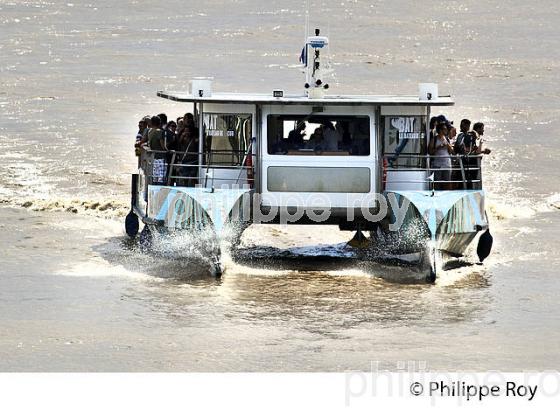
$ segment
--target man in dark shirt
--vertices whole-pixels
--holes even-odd
[[[470,129],[471,121],[467,119],[463,119],[460,124],[460,132],[457,136],[454,146],[454,150],[455,154],[460,155],[465,155],[465,139],[471,140],[468,135]]]
[[[179,160],[182,166],[179,167],[178,174],[181,177],[178,182],[178,185],[187,186],[195,186],[196,182],[196,176],[198,172],[198,154],[199,144],[198,135],[195,128],[191,126],[187,126],[183,131],[178,141],[178,150],[182,153]]]
[[[158,114],[158,116],[160,119],[160,121],[161,129],[165,131],[167,127],[167,116],[165,113],[162,113]]]
[[[174,121],[170,121],[169,123],[168,121],[166,128],[163,132],[164,134],[165,144],[167,149],[170,150],[176,150],[177,134],[176,136],[177,125]]]
[[[484,133],[484,123],[478,122],[473,125],[473,130],[466,135],[464,139],[464,145],[465,153],[468,157],[466,162],[467,174],[467,189],[474,189],[480,187],[480,182],[473,182],[473,180],[480,180],[480,175],[481,159],[480,154],[490,154],[491,150],[487,148],[486,149],[482,149],[483,142],[481,138]]]
[[[163,133],[161,129],[161,119],[157,116],[153,116],[151,120],[151,128],[148,134],[148,144],[150,149],[156,151],[166,151],[165,141],[163,137]]]

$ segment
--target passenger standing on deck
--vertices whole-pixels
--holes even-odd
[[[186,127],[188,127],[195,128],[195,124],[194,117],[192,113],[186,113],[183,118],[185,128]]]
[[[151,117],[151,128],[148,134],[148,145],[151,151],[158,151],[153,154],[153,161],[152,174],[153,182],[160,184],[164,183],[165,178],[167,171],[167,165],[165,161],[166,155],[165,151],[167,151],[163,132],[161,129],[161,119],[157,116]]]
[[[446,124],[448,125],[448,129],[450,128],[450,124],[449,120],[444,116],[446,115],[439,115],[437,118],[437,123]],[[437,127],[437,124],[436,125]]]
[[[146,122],[146,127],[143,131],[140,143],[140,145],[142,145],[148,142],[148,134],[151,129],[151,116],[146,116],[142,119]]]
[[[447,121],[445,117],[446,116],[441,115],[439,116],[435,116],[430,119],[429,128],[430,126],[429,136],[428,151],[432,156],[431,151],[433,142],[436,138],[437,135],[436,130],[437,125],[441,123],[445,123]],[[397,147],[398,151],[399,147]],[[400,150],[399,153],[400,155]]]
[[[167,123],[168,121],[167,116],[165,113],[161,113],[157,115],[160,119],[160,124],[162,131],[165,131],[167,127]]]
[[[449,131],[448,132],[448,138],[453,148],[457,137],[457,129],[453,126],[453,122],[448,122],[447,125]]]
[[[436,116],[432,117],[431,117],[429,125],[430,131],[429,135],[430,139],[430,142],[435,136],[435,129],[439,121],[438,122],[438,117],[434,117]]]
[[[466,159],[467,175],[467,189],[476,189],[480,184],[480,182],[472,182],[476,180],[480,180],[480,175],[481,157],[474,157],[483,154],[491,154],[491,149],[482,149],[483,142],[482,137],[484,133],[484,123],[478,122],[473,125],[473,131],[468,133],[464,139],[464,144],[465,154],[470,157]]]
[[[150,149],[156,151],[166,151],[165,142],[162,129],[161,131],[161,119],[157,116],[153,116],[151,119],[151,124],[150,129],[148,133],[148,144]]]
[[[435,130],[437,135],[430,142],[430,153],[433,157],[431,167],[436,169],[434,176],[434,181],[441,181],[434,187],[440,190],[445,189],[449,189],[449,183],[444,181],[451,181],[451,155],[454,153],[448,137],[448,126],[444,123],[438,123]]]
[[[470,138],[468,134],[470,129],[471,123],[470,119],[462,119],[460,125],[460,132],[457,136],[453,144],[454,153],[458,156],[462,157],[457,159],[457,163],[458,169],[454,171],[453,180],[463,182],[467,179],[467,174],[465,170],[468,168],[468,158],[465,157],[466,153],[465,146],[465,140]],[[460,184],[455,188],[461,189],[464,186],[459,186]]]
[[[475,134],[476,140],[475,139],[476,153],[479,154],[490,154],[491,150],[487,148],[486,149],[482,149],[483,141],[482,137],[484,134],[484,124],[480,122],[473,124],[473,130]]]
[[[199,128],[197,127],[196,126],[193,114],[191,113],[186,113],[183,118],[183,125],[185,128],[190,127],[194,133],[198,141],[199,133]]]
[[[138,126],[138,130],[135,141],[135,152],[136,156],[140,156],[140,147],[144,132],[147,128],[147,123],[145,119],[144,118],[139,121]]]
[[[181,140],[187,128],[188,128],[190,133],[194,135],[198,142],[199,130],[195,125],[193,113],[186,113],[181,119],[180,124],[178,121],[177,133],[176,131],[177,137],[177,141]],[[183,151],[182,149],[178,149],[179,151]],[[198,151],[198,145],[197,148]]]
[[[453,150],[457,137],[457,130],[454,126],[452,121],[447,121],[446,125],[448,129],[448,139],[451,147]],[[457,171],[460,167],[459,160],[453,156],[450,160],[451,165],[450,176],[450,180],[454,182],[457,178]],[[457,185],[453,182],[448,183],[448,189],[457,189]]]
[[[173,121],[168,121],[166,128],[163,132],[163,135],[165,146],[168,151],[166,158],[167,168],[167,173],[166,177],[169,178],[169,174],[173,168],[173,164],[177,161],[176,154],[173,152],[176,150],[177,140],[176,129],[177,131],[177,124]]]
[[[195,127],[186,127],[183,131],[178,141],[178,151],[181,152],[179,160],[181,164],[179,168],[178,175],[182,178],[178,180],[178,185],[192,187],[196,185],[196,177],[198,169],[197,167],[198,163],[198,136],[195,132]]]
[[[428,144],[427,149],[428,153],[432,156],[432,144],[436,137],[436,126],[438,125],[439,121],[437,116],[435,116],[430,118],[429,125],[429,131],[427,143]],[[397,146],[395,151],[395,155],[389,159],[389,165],[393,167],[393,162],[397,159],[401,152],[404,148],[404,144],[402,143]],[[429,167],[431,167],[431,159],[429,162]]]
[[[177,129],[177,125],[174,121],[170,121],[167,125],[165,130],[163,131],[164,135],[165,145],[168,151],[169,150],[176,150],[177,135],[176,134]]]
[[[147,125],[147,123],[145,119],[143,118],[139,121],[138,126],[138,131],[136,137],[135,145],[141,144],[139,143],[141,142],[145,129],[146,131]]]
[[[454,150],[455,154],[460,155],[466,155],[465,146],[465,139],[467,136],[470,129],[471,121],[467,119],[462,119],[460,125],[460,133],[458,134],[454,144]]]
[[[177,127],[176,131],[177,139],[177,140],[184,128],[184,120],[183,116],[179,117],[178,117],[176,121]]]

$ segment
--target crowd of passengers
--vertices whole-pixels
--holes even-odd
[[[168,167],[174,151],[176,155],[174,163],[178,165],[174,171],[174,176],[178,177],[177,184],[188,186],[194,185],[197,172],[199,143],[199,129],[196,127],[193,114],[188,112],[182,117],[169,121],[166,114],[162,113],[155,116],[146,116],[139,121],[135,145],[136,153],[139,157],[143,147],[155,151],[152,175],[155,183],[163,183],[169,176],[170,171]]]
[[[475,123],[472,127],[470,119],[461,119],[459,133],[454,126],[444,115],[436,116],[430,119],[430,134],[428,152],[431,157],[430,168],[434,170],[435,188],[443,190],[461,188],[457,181],[466,180],[467,189],[472,189],[479,186],[480,172],[480,154],[490,154],[491,150],[483,147],[484,124],[480,122]],[[464,171],[464,177],[461,171],[461,164]]]
[[[431,157],[430,168],[434,170],[435,189],[449,189],[460,188],[455,181],[467,180],[467,188],[471,189],[477,186],[476,182],[479,178],[479,158],[472,155],[489,154],[491,149],[483,148],[484,123],[476,122],[471,128],[471,120],[465,119],[461,120],[459,134],[453,124],[443,115],[430,118],[430,134],[428,152]],[[187,113],[182,117],[169,121],[165,113],[154,116],[147,116],[139,120],[135,146],[138,157],[143,146],[157,152],[154,155],[153,174],[154,182],[163,183],[169,176],[168,165],[171,152],[178,152],[179,156],[175,158],[174,163],[179,164],[176,174],[178,178],[178,185],[194,185],[197,171],[199,142],[199,131],[195,124],[193,113]],[[308,140],[304,140],[306,124],[302,121],[289,134],[286,143],[290,149],[338,150],[341,144],[350,142],[348,124],[340,121],[335,128],[329,121],[316,128]],[[396,160],[408,141],[404,140],[397,148],[391,161]],[[458,160],[462,161],[465,176],[461,175]],[[286,150],[288,147],[279,147],[281,151]]]

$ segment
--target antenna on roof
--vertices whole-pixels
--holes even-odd
[[[307,37],[306,41],[300,56],[300,60],[305,67],[306,81],[305,85],[306,93],[309,98],[322,98],[329,85],[323,82],[323,74],[321,58],[321,51],[328,46],[329,42],[327,36],[320,36],[320,28],[315,28],[315,35]]]
[[[305,22],[304,33],[304,42],[305,44],[309,31],[309,9],[310,5],[309,4],[309,0],[306,0]]]

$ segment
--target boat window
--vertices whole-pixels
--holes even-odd
[[[425,159],[418,156],[425,155],[427,146],[426,139],[426,124],[424,116],[382,116],[381,121],[383,141],[383,154],[389,158],[389,167],[394,167],[398,166],[405,167],[423,167]]]
[[[368,156],[370,152],[370,121],[368,116],[289,115],[269,115],[267,119],[267,137],[268,153],[274,155],[327,155],[342,156],[346,155],[359,156]]]
[[[242,165],[247,153],[251,150],[252,120],[252,114],[239,114],[205,113],[204,118],[205,148],[207,155],[209,165],[220,165],[229,166]]]

